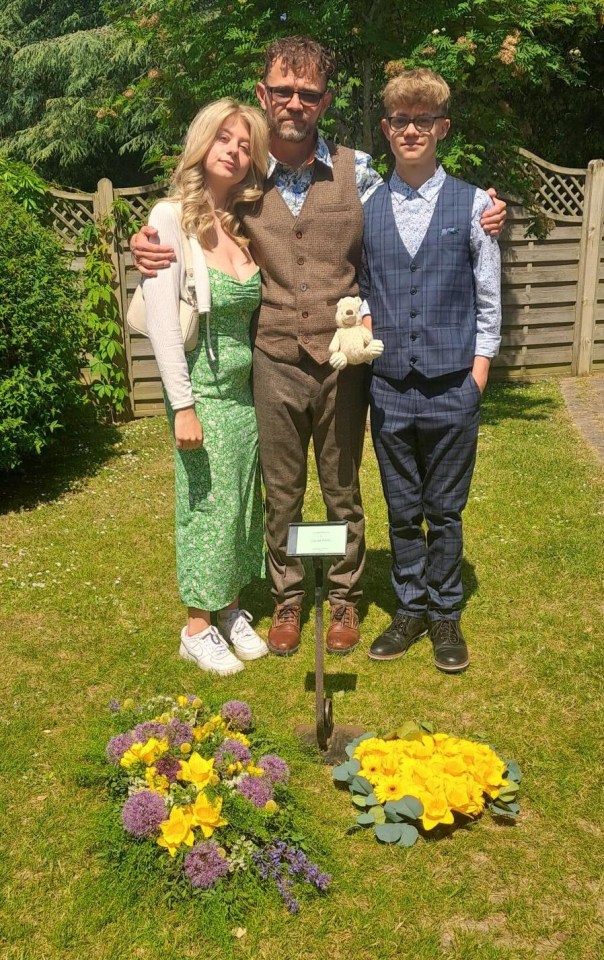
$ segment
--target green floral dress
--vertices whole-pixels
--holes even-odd
[[[199,345],[187,355],[196,411],[203,427],[204,439],[202,448],[191,450],[175,450],[177,575],[181,599],[187,606],[214,611],[227,606],[253,577],[263,575],[263,519],[256,421],[250,384],[251,361],[250,319],[260,300],[260,272],[242,282],[215,268],[209,268],[212,308],[210,319],[209,344],[204,317],[200,318]],[[173,426],[175,413],[166,405]]]

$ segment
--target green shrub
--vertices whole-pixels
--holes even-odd
[[[71,413],[85,402],[85,394],[78,376],[84,337],[78,280],[70,270],[65,255],[53,234],[20,206],[4,187],[0,187],[0,222],[2,226],[2,242],[0,246],[0,471],[12,470],[28,457],[39,454],[51,441],[55,433],[65,426]]]

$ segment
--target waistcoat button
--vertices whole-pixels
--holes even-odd
[[[415,364],[417,362],[417,358],[415,357],[411,357],[410,359],[410,363],[413,364]]]
[[[301,239],[303,235],[302,231],[297,231],[296,233],[296,237],[299,239]]]
[[[417,316],[417,311],[413,310],[411,311],[410,312],[410,317],[412,318],[416,318]]]
[[[303,335],[302,340],[304,343],[308,343],[310,338],[308,336],[304,336]]]
[[[301,283],[300,286],[300,290],[302,291],[306,291],[307,289],[307,284],[305,283]]]
[[[303,257],[299,257],[297,260],[298,265],[303,265],[305,262],[305,258]]]
[[[306,311],[302,313],[302,317],[303,319],[307,319],[309,315]]]
[[[413,262],[412,264],[411,262],[410,269],[413,273],[414,272],[417,270],[417,265]]]
[[[413,333],[409,335],[411,336],[410,337],[411,341],[415,341],[417,338],[417,334]]]
[[[417,292],[417,287],[414,286],[410,288],[410,293],[411,295],[415,295]]]

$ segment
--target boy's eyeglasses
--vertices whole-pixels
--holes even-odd
[[[324,96],[326,91],[317,91],[306,89],[296,89],[288,87],[270,86],[265,83],[266,88],[275,102],[283,105],[289,103],[297,93],[300,102],[305,106],[317,106]]]
[[[391,129],[403,133],[412,122],[416,130],[421,133],[426,133],[431,131],[434,125],[435,120],[445,118],[445,115],[422,115],[415,117],[409,117],[402,115],[395,115],[386,117]]]

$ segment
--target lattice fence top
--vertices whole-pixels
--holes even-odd
[[[158,184],[150,187],[130,188],[127,190],[114,190],[114,196],[119,202],[121,207],[127,207],[129,212],[121,215],[132,223],[144,223],[147,221],[150,209],[159,197],[164,195],[167,187],[163,184]]]
[[[66,249],[77,250],[81,248],[81,230],[94,220],[94,203],[92,195],[82,194],[71,194],[64,191],[55,191],[54,189],[50,191],[54,197],[50,208],[54,223],[54,229],[62,243]]]
[[[547,162],[525,150],[520,150],[521,154],[529,161],[530,168],[537,178],[537,193],[540,204],[547,216],[553,219],[574,222],[581,221],[583,216],[586,170],[580,169],[559,167]]]

